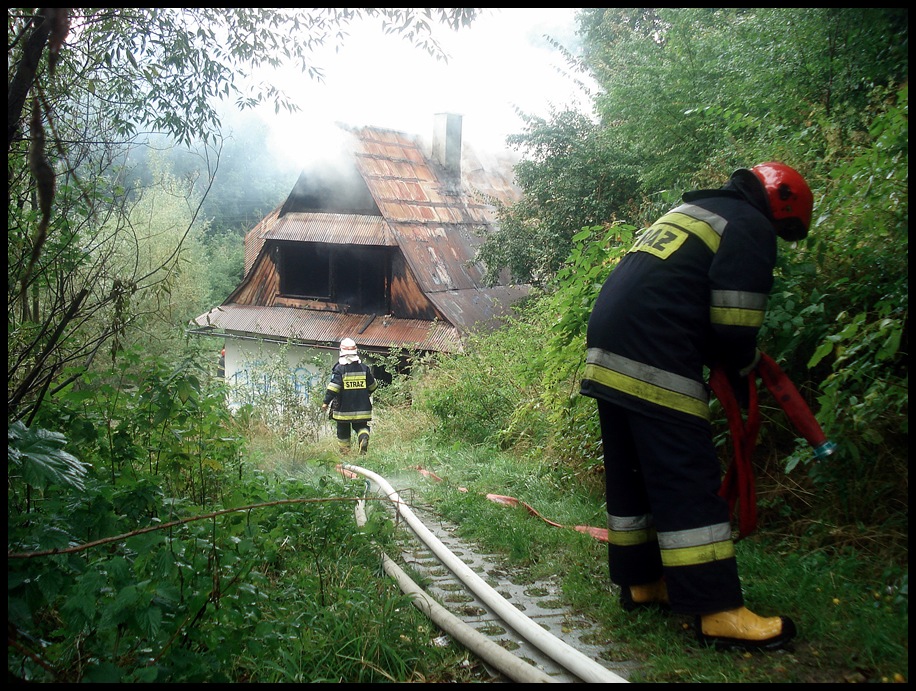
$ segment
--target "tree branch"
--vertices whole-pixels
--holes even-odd
[[[140,529],[119,535],[98,540],[62,549],[56,549],[25,553],[8,553],[8,559],[24,559],[45,556],[76,553],[95,547],[125,540],[131,537],[188,523],[208,519],[227,514],[272,506],[303,503],[344,502],[353,502],[368,499],[387,500],[387,497],[333,497],[329,498],[299,498],[278,500],[221,510],[201,515],[186,518]]]

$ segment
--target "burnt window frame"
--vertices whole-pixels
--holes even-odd
[[[390,291],[394,253],[392,248],[380,246],[297,242],[279,242],[275,250],[277,269],[279,273],[278,290],[281,296],[297,299],[309,299],[336,302],[349,311],[361,313],[389,314],[391,300]],[[309,271],[299,271],[298,267],[315,260]],[[325,271],[316,271],[315,266],[325,262]]]
[[[332,299],[333,275],[333,246],[325,243],[279,242],[276,248],[276,264],[279,277],[278,290],[280,295],[294,298],[328,300]],[[315,260],[309,271],[298,271],[297,267],[305,264],[313,259]],[[323,259],[326,263],[324,272],[317,273],[317,268]],[[321,290],[314,290],[321,286]]]

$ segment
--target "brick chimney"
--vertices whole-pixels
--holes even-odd
[[[446,172],[451,176],[460,177],[461,165],[462,131],[462,116],[454,113],[439,113],[435,115],[434,124],[432,151],[434,160],[445,168]]]

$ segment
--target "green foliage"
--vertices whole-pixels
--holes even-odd
[[[818,222],[802,258],[780,276],[777,306],[769,311],[767,340],[788,362],[796,376],[813,378],[811,403],[828,435],[839,444],[837,457],[815,465],[802,446],[785,461],[788,472],[803,464],[833,513],[845,521],[861,521],[869,525],[882,525],[892,531],[904,530],[908,468],[905,452],[908,423],[907,319],[908,315],[908,166],[907,87],[902,87],[892,99],[881,89],[874,94],[869,139],[859,138],[832,173],[833,189],[820,203]]]
[[[595,116],[563,110],[545,118],[528,117],[526,133],[509,138],[525,154],[516,176],[525,194],[520,204],[499,211],[502,228],[487,241],[481,253],[491,276],[506,268],[519,280],[547,283],[569,253],[571,236],[584,226],[620,219],[639,226],[654,220],[669,202],[659,200],[691,188],[721,185],[730,171],[765,160],[782,160],[801,170],[816,188],[848,142],[859,141],[869,126],[872,90],[904,82],[907,76],[906,42],[893,38],[907,33],[907,10],[884,8],[584,8],[579,15],[585,49],[575,68],[586,68],[602,88],[593,97]]]
[[[425,387],[417,395],[416,402],[421,409],[434,415],[438,419],[437,430],[444,439],[455,439],[467,444],[482,444],[496,438],[517,403],[518,388],[511,378],[507,365],[511,360],[510,348],[504,342],[498,350],[489,348],[475,349],[466,356],[457,356],[449,359],[438,373],[433,386]],[[495,344],[484,337],[484,342]]]
[[[907,28],[906,12],[894,9],[832,8],[589,8],[583,11],[584,38],[587,48],[584,59],[606,92],[595,101],[604,125],[613,131],[628,160],[638,161],[642,192],[719,180],[724,169],[750,165],[760,159],[801,163],[829,156],[827,136],[831,130],[812,125],[812,118],[821,114],[842,132],[861,128],[860,114],[874,85],[898,82],[907,75],[905,48],[892,37]],[[810,148],[810,159],[782,143],[796,138]]]
[[[187,682],[286,680],[315,681],[354,666],[354,678],[376,682],[388,674],[410,675],[417,658],[407,665],[391,627],[409,627],[401,618],[387,619],[395,608],[407,608],[407,604],[374,576],[377,558],[369,539],[381,539],[381,534],[356,529],[349,502],[331,501],[344,487],[330,482],[315,486],[290,481],[280,486],[256,476],[236,485],[234,498],[243,501],[266,499],[261,508],[131,536],[108,549],[89,548],[67,556],[35,556],[10,559],[9,612],[21,653],[10,657],[11,673],[30,681]],[[110,502],[99,502],[101,485],[69,498],[63,491],[52,502],[82,501],[95,505],[95,512],[83,514],[77,522],[93,522],[87,528],[108,523],[111,516],[126,528],[130,522]],[[56,546],[46,539],[36,543],[25,536],[39,536],[44,515],[32,515],[29,522],[15,520],[11,525],[13,550],[29,544],[31,550]],[[134,525],[145,526],[159,514],[164,519],[194,516],[194,507],[182,501],[164,502],[160,496],[153,515]],[[311,663],[298,670],[272,665],[266,670],[262,661],[302,657]],[[351,630],[351,616],[358,620],[373,649],[341,633]],[[70,545],[80,541],[74,524]],[[269,504],[292,499],[297,503]]]
[[[244,243],[240,238],[238,234],[232,231],[215,231],[207,234],[204,243],[206,254],[206,264],[209,269],[205,274],[209,282],[209,291],[207,303],[207,308],[223,303],[241,283],[244,276]]]
[[[133,289],[122,309],[122,320],[130,324],[118,337],[119,348],[141,342],[148,352],[174,355],[180,347],[181,340],[174,327],[183,325],[210,307],[210,276],[215,275],[216,267],[209,271],[201,271],[200,267],[207,266],[210,253],[203,243],[203,226],[197,219],[201,201],[190,184],[175,175],[167,160],[153,157],[151,164],[154,180],[150,186],[136,192],[123,229],[114,227],[120,220],[113,221],[111,226],[103,226],[102,232],[114,240],[100,251],[111,252],[106,274],[131,282]]]
[[[147,473],[158,478],[166,492],[173,496],[189,496],[204,506],[219,499],[226,473],[239,471],[240,433],[225,407],[225,391],[210,381],[195,352],[190,350],[175,364],[153,356],[141,349],[132,349],[123,353],[117,365],[107,370],[84,372],[57,395],[36,418],[36,424],[61,429],[66,437],[79,446],[82,455],[94,457],[96,472],[108,475],[115,486],[122,479]]]
[[[586,330],[592,307],[607,276],[632,243],[635,227],[622,223],[584,228],[572,238],[573,247],[565,263],[556,274],[548,292],[528,314],[541,316],[530,321],[546,331],[546,340],[538,351],[536,365],[531,371],[534,376],[525,381],[532,393],[523,396],[504,435],[506,439],[523,438],[538,427],[548,430],[563,430],[561,434],[547,433],[542,442],[559,462],[576,470],[592,468],[602,457],[596,446],[596,424],[593,405],[578,395],[579,377],[584,358]],[[533,343],[544,337],[532,332],[529,337]]]
[[[524,283],[546,284],[566,260],[573,244],[572,237],[585,226],[604,223],[627,211],[631,211],[638,186],[634,163],[619,150],[611,139],[613,133],[599,128],[587,117],[571,111],[555,113],[551,122],[528,115],[526,133],[511,136],[508,141],[528,155],[515,168],[517,183],[525,193],[522,200],[508,207],[499,207],[500,227],[485,239],[478,256],[487,267],[488,277],[494,281],[502,268],[508,268],[514,280]]]
[[[15,421],[8,430],[8,473],[20,478],[28,485],[40,491],[51,485],[61,485],[81,489],[87,469],[77,458],[63,449],[67,442],[61,434],[42,429],[29,429],[20,421]]]
[[[57,422],[70,437],[15,423],[9,429],[8,513],[10,677],[33,682],[310,682],[343,678],[369,682],[424,679],[445,653],[427,654],[429,624],[391,584],[378,577],[378,549],[391,541],[391,527],[383,512],[358,529],[352,515],[353,500],[365,488],[325,476],[312,481],[282,479],[245,468],[238,429],[225,404],[225,389],[208,385],[202,371],[189,360],[177,366],[126,352],[120,367],[76,381],[43,409],[41,423]]]
[[[410,347],[391,347],[385,355],[367,354],[362,360],[371,366],[379,386],[372,396],[373,405],[390,408],[408,406],[413,403],[415,382],[427,371],[436,364],[436,354],[419,351]]]

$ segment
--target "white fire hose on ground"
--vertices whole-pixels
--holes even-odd
[[[441,541],[416,517],[386,480],[375,473],[364,468],[348,464],[341,464],[343,469],[362,475],[372,481],[389,499],[414,532],[453,573],[486,605],[501,619],[541,651],[584,682],[597,683],[628,683],[626,679],[617,675],[547,631],[515,608],[462,561],[449,551]],[[513,659],[540,675],[540,679],[525,679],[529,681],[555,681],[509,653]],[[410,582],[425,598],[415,600],[417,608],[426,611],[420,603],[429,601],[441,608],[411,581]],[[513,672],[531,674],[524,670],[518,669],[511,663]],[[392,562],[395,568],[394,573],[401,570]],[[477,635],[493,643],[472,629]],[[465,643],[474,653],[478,652]],[[506,651],[496,646],[502,653]],[[524,680],[513,677],[517,681]]]
[[[412,597],[413,604],[436,624],[441,630],[450,635],[471,652],[492,665],[513,681],[521,683],[555,683],[556,680],[512,654],[448,611],[425,592],[387,555],[382,553],[383,567],[386,573],[395,580],[403,593]],[[356,506],[356,517],[358,525],[365,525],[366,519],[363,502],[358,502]]]

